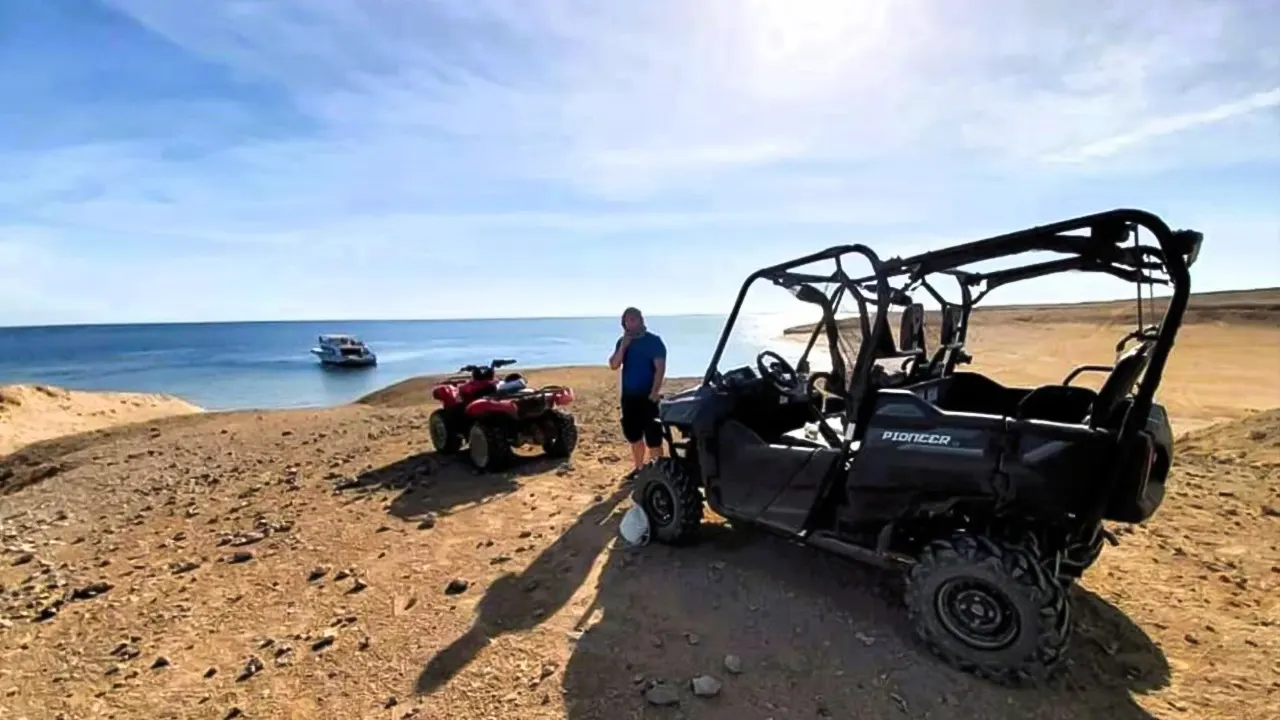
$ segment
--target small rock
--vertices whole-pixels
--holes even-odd
[[[699,697],[715,697],[721,692],[722,686],[722,682],[710,675],[702,675],[692,679],[691,684],[694,694]]]
[[[417,527],[420,530],[424,530],[433,529],[436,525],[437,522],[434,516],[425,516],[420,522]]]
[[[224,720],[233,720],[244,716],[243,712],[240,708],[236,707],[231,707],[228,711],[224,717]]]
[[[352,571],[346,570],[339,570],[334,576],[334,581],[340,581],[348,578],[352,576]]]
[[[865,646],[869,647],[875,643],[875,639],[861,632],[855,632],[855,638],[861,642]]]
[[[317,566],[310,571],[307,578],[308,582],[314,582],[321,579],[328,574],[329,570],[327,567],[321,566]]]
[[[216,675],[218,671],[216,667],[209,667],[205,672],[203,676],[206,679],[212,678]]]
[[[13,566],[18,566],[27,564],[33,561],[35,558],[34,554],[30,553],[22,553],[16,557],[12,563]]]
[[[240,674],[237,678],[237,682],[243,682],[253,677],[259,673],[264,669],[264,663],[256,656],[250,656]]]
[[[394,696],[390,696],[384,703],[384,708],[390,708],[395,707],[398,703],[398,699]]]
[[[245,551],[241,550],[234,553],[228,560],[229,563],[238,564],[248,562],[254,559],[254,554],[250,551]]]
[[[334,644],[336,638],[332,632],[327,632],[315,641],[313,643],[311,647],[312,651],[318,652]]]
[[[110,591],[114,587],[111,583],[104,581],[98,581],[72,591],[72,599],[77,600],[84,600],[92,598]]]
[[[687,632],[685,635],[686,640],[689,645],[697,646],[700,642],[700,638],[696,633]]]
[[[460,578],[455,578],[448,583],[445,590],[445,595],[456,595],[465,592],[469,587],[469,583],[467,580]]]
[[[361,592],[367,588],[368,584],[361,579],[357,577],[348,593],[353,594]]]
[[[171,661],[166,656],[160,656],[156,658],[151,666],[151,669],[160,669],[169,667],[171,665]]]
[[[1262,515],[1265,517],[1280,517],[1280,509],[1272,505],[1265,505],[1262,509]]]
[[[644,698],[649,704],[660,707],[677,705],[680,701],[678,692],[675,689],[664,683],[656,683],[644,692]]]
[[[194,570],[200,567],[200,563],[195,561],[184,561],[182,562],[172,563],[169,568],[173,574],[184,574]]]
[[[725,670],[732,674],[741,674],[743,667],[741,657],[731,654],[725,657],[723,662]]]

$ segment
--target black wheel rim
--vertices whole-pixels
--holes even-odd
[[[448,431],[443,417],[437,415],[431,417],[429,423],[429,430],[431,439],[433,444],[436,449],[441,449],[448,443]]]
[[[941,621],[948,631],[973,648],[990,651],[1004,649],[1014,642],[1020,630],[1020,619],[1011,601],[1001,590],[991,583],[975,578],[958,578],[947,581],[939,588],[935,596],[936,610]]]
[[[660,526],[666,526],[674,522],[675,508],[675,502],[674,497],[668,488],[660,484],[655,484],[650,486],[646,493],[646,500],[645,504],[653,524]]]

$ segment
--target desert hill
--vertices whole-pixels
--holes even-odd
[[[434,455],[427,437],[431,378],[409,380],[345,406],[324,410],[199,413],[114,425],[26,444],[0,461],[0,718],[572,718],[1060,718],[1259,718],[1280,716],[1280,369],[1280,323],[1190,323],[1179,337],[1159,395],[1180,434],[1167,503],[1146,526],[1116,528],[1121,545],[1109,548],[1073,594],[1077,622],[1065,674],[1049,688],[1012,692],[947,669],[917,647],[900,606],[898,579],[768,537],[711,524],[695,547],[624,550],[615,543],[618,517],[627,506],[625,447],[617,423],[615,374],[599,367],[528,371],[531,382],[574,385],[582,441],[572,461],[557,464],[533,454],[506,474],[477,475],[464,460]],[[1124,326],[1076,320],[976,324],[970,343],[977,367],[1010,384],[1054,383],[1077,363],[1107,361]],[[717,686],[713,697],[698,697],[689,683],[704,676],[699,687]]]
[[[349,406],[320,411],[214,413],[167,419],[36,443],[1,461],[0,520],[0,713],[7,717],[226,718],[654,718],[847,717],[890,718],[1269,717],[1277,714],[1279,638],[1274,597],[1280,578],[1277,466],[1253,457],[1260,441],[1280,435],[1280,411],[1260,412],[1194,432],[1181,441],[1169,500],[1151,524],[1125,532],[1075,592],[1078,625],[1066,675],[1048,690],[1008,691],[945,668],[915,646],[898,603],[894,578],[767,537],[710,527],[699,546],[630,551],[614,546],[617,519],[627,504],[613,374],[597,367],[530,372],[534,382],[573,382],[583,442],[572,461],[556,465],[534,455],[505,475],[475,475],[464,462],[430,454],[421,382],[410,382]],[[719,685],[716,697],[695,697],[688,682],[706,674]]]
[[[976,326],[1004,323],[1028,323],[1133,324],[1137,322],[1136,296],[1112,301],[1032,305],[980,305],[973,310],[971,322]],[[1280,288],[1192,293],[1184,319],[1184,324],[1217,323],[1240,325],[1256,324],[1274,327],[1280,323]],[[1155,324],[1167,307],[1169,296],[1158,296],[1149,301],[1144,291],[1143,305],[1144,323]],[[940,323],[940,313],[926,309],[926,324],[936,330]],[[784,333],[793,335],[812,333],[813,323],[788,328]],[[842,329],[858,330],[857,318],[842,318],[838,323]]]

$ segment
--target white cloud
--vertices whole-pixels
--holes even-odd
[[[62,242],[145,243],[176,271],[200,273],[203,252],[311,252],[340,266],[348,247],[389,248],[424,258],[527,233],[535,244],[563,235],[599,244],[642,233],[710,251],[717,242],[806,243],[904,223],[943,235],[1129,202],[1129,196],[1089,193],[1095,180],[1280,159],[1280,123],[1276,116],[1280,54],[1269,34],[1280,16],[1269,0],[1178,0],[1148,5],[1091,0],[948,2],[944,0],[658,0],[642,3],[571,0],[244,0],[198,4],[151,0],[109,0],[110,5],[183,51],[229,71],[258,94],[146,98],[107,109],[67,109],[90,142],[31,150],[0,139],[0,210]],[[272,116],[259,106],[261,93],[278,96]]]

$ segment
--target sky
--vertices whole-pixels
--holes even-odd
[[[1115,207],[1141,207],[1207,236],[1193,275],[1193,291],[1280,285],[1280,3],[1276,0],[1167,0],[1155,4],[1101,0],[392,0],[58,0],[0,4],[0,325],[230,320],[613,315],[629,304],[655,314],[726,312],[744,276],[760,267],[836,244],[862,241],[888,257]],[[1132,295],[1118,280],[1065,276],[997,290],[990,302],[1046,302]]]

